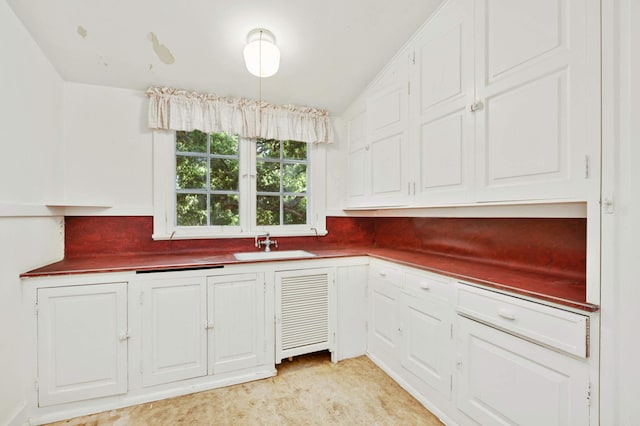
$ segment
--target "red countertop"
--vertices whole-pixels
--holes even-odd
[[[494,265],[481,260],[448,256],[438,254],[381,248],[348,248],[350,249],[310,250],[316,257],[299,259],[304,260],[360,256],[368,256],[444,275],[499,290],[503,290],[591,312],[598,311],[598,306],[586,303],[586,287],[584,281],[573,277],[514,269],[500,265]],[[110,255],[104,256],[66,259],[22,274],[22,278],[108,272],[173,270],[200,268],[212,268],[234,264],[244,264],[260,262],[274,262],[291,261],[296,259],[274,259],[255,261],[237,261],[231,253],[208,255],[198,252],[197,253],[129,255],[125,256]]]
[[[366,255],[441,274],[490,288],[507,291],[591,312],[599,310],[597,306],[586,302],[586,219],[518,218],[416,218],[398,217],[376,218],[327,217],[328,237],[279,237],[280,250],[303,249],[316,255],[315,259]],[[21,274],[23,278],[59,275],[127,271],[151,271],[222,267],[226,265],[255,263],[235,260],[232,253],[252,251],[254,242],[252,238],[236,239],[153,241],[151,237],[153,225],[152,217],[89,217],[65,217],[65,258],[61,261]],[[259,262],[289,261],[293,259],[268,259]]]

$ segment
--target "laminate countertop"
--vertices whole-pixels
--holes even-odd
[[[21,274],[21,278],[28,278],[93,273],[136,271],[163,271],[214,268],[224,267],[225,265],[319,259],[360,256],[368,256],[448,276],[456,279],[494,289],[543,300],[589,312],[596,312],[600,307],[586,302],[586,277],[553,274],[547,271],[529,270],[492,263],[482,259],[464,258],[431,253],[380,248],[351,248],[339,249],[307,250],[316,257],[239,261],[230,253],[222,253],[211,255],[203,252],[166,254],[112,255],[68,258]]]

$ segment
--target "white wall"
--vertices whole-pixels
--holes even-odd
[[[59,197],[62,192],[62,127],[63,81],[5,2],[0,0],[0,38],[2,42],[2,64],[0,68],[0,151],[0,263],[0,425],[24,422],[26,414],[24,409],[29,376],[24,365],[23,318],[21,283],[19,274],[33,268],[60,259],[63,254],[60,217],[37,217],[28,215],[52,214],[43,206],[43,201]],[[8,217],[9,212],[16,217]]]
[[[64,134],[65,140],[64,173],[64,199],[70,203],[106,205],[113,207],[106,209],[78,209],[68,212],[72,214],[153,215],[152,158],[152,133],[146,125],[147,99],[143,92],[130,90],[66,82],[64,86]]]
[[[64,170],[64,200],[71,204],[91,204],[112,206],[108,208],[79,208],[67,209],[67,215],[153,215],[152,148],[152,133],[147,126],[147,99],[143,92],[139,91],[66,82],[64,86],[64,137],[65,141]],[[333,123],[336,134],[336,143],[327,146],[327,210],[338,213],[344,202],[344,184],[346,165],[346,141],[341,120],[337,117]]]
[[[636,0],[617,0],[603,4],[603,197],[614,201],[614,214],[603,214],[602,225],[602,270],[601,413],[601,425],[631,426],[640,424],[640,405],[637,400],[640,395],[640,251],[637,246],[640,239],[640,143],[640,38],[640,2]]]

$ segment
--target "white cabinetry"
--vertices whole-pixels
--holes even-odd
[[[361,145],[370,150],[371,171],[354,160],[350,174],[359,189],[363,186],[357,173],[371,173],[371,192],[359,191],[357,199],[348,196],[350,205],[373,208],[386,205],[422,207],[458,204],[534,201],[587,201],[590,163],[597,166],[599,159],[599,4],[598,0],[498,1],[448,0],[383,71],[378,80],[364,92],[366,111],[357,117],[357,123],[367,122],[365,144],[360,132],[349,132],[352,156]]]
[[[590,377],[586,346],[588,341],[588,317],[583,315],[509,297],[470,286],[459,285],[457,311],[458,309],[457,404],[460,410],[481,424],[558,425],[589,425]]]
[[[400,299],[400,311],[401,349],[400,364],[405,369],[449,399],[451,395],[452,381],[452,371],[451,354],[453,353],[452,336],[451,288],[451,284],[449,280],[431,275],[410,272],[406,272],[404,284]]]
[[[109,283],[107,284],[70,286],[66,287],[44,288],[37,289],[37,302],[38,316],[37,321],[38,403],[40,407],[120,394],[127,393],[127,283]]]
[[[454,350],[452,343],[452,311],[451,302],[452,286],[449,279],[424,272],[376,261],[371,264],[369,287],[369,299],[368,354],[390,374],[420,395],[416,395],[424,402],[424,391],[435,397],[428,400],[447,400],[451,399],[452,357]]]
[[[267,344],[265,334],[265,328],[268,324],[265,320],[265,302],[264,298],[266,290],[263,272],[262,273],[224,275],[208,277],[208,322],[207,327],[209,331],[209,374],[218,374],[257,366],[261,365],[264,361]]]
[[[349,140],[349,157],[348,162],[349,172],[348,203],[353,206],[373,204],[377,206],[392,206],[406,204],[409,195],[408,162],[408,104],[407,100],[408,88],[408,67],[406,53],[391,62],[364,94],[365,111],[360,111],[347,120]]]
[[[360,265],[342,266],[337,268],[336,284],[337,320],[337,361],[345,359],[365,355],[367,351],[367,292],[368,272],[369,268],[367,264]]]
[[[276,350],[275,359],[278,364],[283,358],[324,350],[330,350],[334,361],[336,360],[335,345],[335,319],[336,315],[335,302],[335,268],[319,268],[282,271],[275,272],[276,322]]]
[[[197,275],[192,277],[170,278],[155,278],[151,280],[137,283],[140,290],[140,299],[142,303],[142,331],[143,386],[150,386],[207,375],[207,318],[205,277]]]
[[[258,366],[264,362],[267,343],[265,339],[265,288],[264,273],[255,273],[207,276],[200,274],[170,278],[153,277],[154,279],[137,282],[136,287],[140,292],[139,299],[142,305],[142,360],[143,386],[150,386],[209,375],[225,373]]]
[[[483,104],[476,113],[477,172],[477,195],[479,201],[568,198],[578,200],[586,200],[585,164],[590,149],[588,141],[599,139],[589,133],[589,126],[600,118],[593,106],[599,104],[599,85],[592,75],[599,76],[599,48],[596,35],[590,39],[589,33],[599,34],[599,27],[589,27],[590,16],[599,14],[599,0],[553,0],[532,2],[527,0],[493,2],[476,0],[476,99]]]
[[[402,279],[402,273],[400,269],[384,263],[376,262],[371,265],[370,270],[368,302],[369,306],[368,335],[368,353],[378,362],[393,370],[397,370],[398,366],[399,322],[398,301]]]
[[[474,101],[473,26],[473,6],[469,0],[452,0],[443,6],[431,20],[417,35],[411,46],[412,52],[410,71],[411,86],[410,105],[410,139],[413,172],[412,179],[416,186],[415,203],[421,205],[472,202],[475,176],[474,159],[475,154],[474,115],[468,108]]]

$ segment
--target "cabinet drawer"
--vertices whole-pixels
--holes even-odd
[[[394,285],[399,286],[402,284],[402,271],[398,268],[389,265],[377,263],[370,266],[370,278],[376,280],[381,280],[393,283]]]
[[[449,301],[453,286],[452,281],[446,278],[432,275],[431,274],[414,272],[406,272],[405,276],[405,280],[403,288],[404,292],[412,296],[420,298],[426,297],[439,299],[443,301]]]
[[[477,320],[550,347],[584,358],[588,356],[589,317],[536,303],[462,284],[458,288],[458,297],[457,312],[462,315]]]

